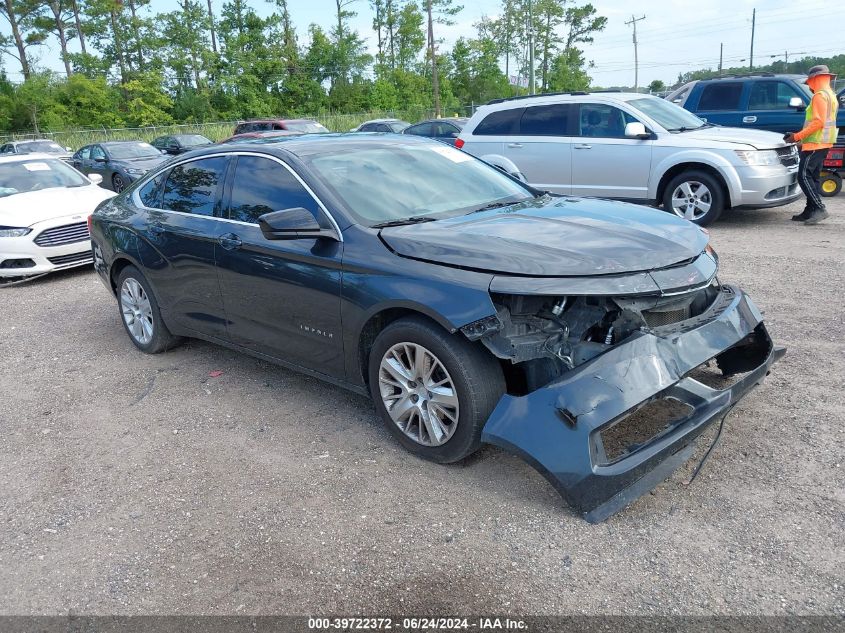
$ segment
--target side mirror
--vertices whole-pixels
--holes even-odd
[[[103,163],[107,162],[107,159],[104,157],[97,157],[93,159],[93,161],[99,163]]]
[[[643,123],[639,122],[630,122],[625,125],[624,136],[628,138],[633,138],[646,139],[651,138],[651,134],[647,132]]]
[[[160,149],[160,153],[165,155],[168,154],[168,150],[166,149]]]
[[[451,132],[449,135],[450,139],[451,138],[457,139],[459,137],[459,133],[457,132]]]
[[[326,238],[340,241],[334,230],[322,228],[311,212],[301,207],[296,207],[268,213],[263,215],[258,218],[260,228],[265,237],[270,240],[285,240],[311,238]]]
[[[794,108],[800,108],[804,107],[804,103],[800,97],[795,96],[795,97],[790,98],[789,103],[789,107]]]
[[[71,147],[67,146],[63,149],[68,152],[72,152],[72,151]]]
[[[96,173],[92,173],[87,175],[87,177],[93,184],[98,185],[102,183],[103,179],[102,175]]]

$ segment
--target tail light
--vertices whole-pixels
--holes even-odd
[[[91,233],[92,227],[93,215],[89,215],[87,218],[87,225],[89,234]]]
[[[458,138],[455,142],[455,147],[459,149],[460,149],[464,146],[465,142],[463,139]]]

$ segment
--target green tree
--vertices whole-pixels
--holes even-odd
[[[657,93],[665,91],[666,87],[663,81],[658,79],[656,79],[649,83],[648,89],[652,93]]]
[[[169,112],[172,106],[172,99],[165,93],[161,89],[163,78],[160,74],[154,72],[138,73],[133,79],[123,83],[122,89],[125,96],[123,107],[127,124],[134,127],[171,124],[173,120]]]
[[[45,39],[45,33],[33,25],[40,15],[43,7],[38,0],[0,0],[0,14],[9,25],[12,35],[10,36],[0,33],[0,52],[7,54],[19,62],[24,80],[29,79],[32,74],[32,64],[27,49],[42,44]]]
[[[405,71],[411,71],[417,63],[420,53],[425,45],[426,37],[423,27],[424,18],[416,2],[410,2],[403,6],[398,16],[394,38],[396,52],[395,67]]]

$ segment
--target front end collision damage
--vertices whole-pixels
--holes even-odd
[[[484,344],[502,363],[509,376],[509,393],[502,398],[484,426],[482,440],[520,456],[542,473],[566,500],[590,522],[601,522],[656,486],[691,457],[695,439],[713,423],[723,419],[743,396],[763,381],[773,363],[786,351],[773,345],[757,307],[740,289],[719,284],[706,262],[694,262],[670,272],[635,280],[641,292],[612,297],[613,291],[631,287],[631,280],[605,280],[607,295],[589,296],[491,294],[498,314],[462,327],[463,334]],[[713,364],[722,372],[717,382],[701,375],[702,367]],[[490,289],[509,290],[516,280],[495,280]],[[648,284],[670,279],[674,288],[663,287],[657,295]],[[539,280],[530,290],[550,289],[551,280]],[[558,291],[577,286],[558,278]],[[676,288],[683,280],[691,283],[686,292]]]

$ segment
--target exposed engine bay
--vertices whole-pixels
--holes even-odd
[[[719,296],[720,286],[716,278],[705,288],[668,296],[612,297],[574,297],[498,294],[491,295],[497,312],[495,316],[464,328],[463,332],[471,340],[479,340],[497,357],[510,363],[506,368],[512,392],[517,395],[529,393],[624,341],[636,331],[647,332],[674,326],[682,329],[684,324],[707,311]]]

